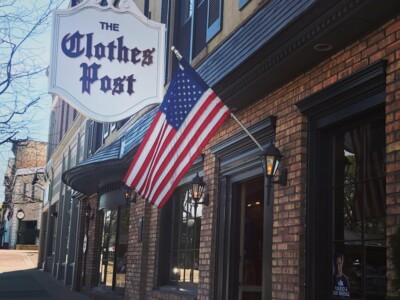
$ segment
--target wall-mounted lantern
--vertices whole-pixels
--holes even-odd
[[[136,194],[129,186],[125,185],[123,188],[123,191],[125,199],[127,203],[136,203]]]
[[[194,208],[197,209],[197,206],[200,204],[208,206],[209,204],[209,199],[208,195],[205,195],[204,198],[203,197],[203,193],[206,185],[203,180],[203,178],[198,175],[198,172],[195,177],[193,179],[191,184],[191,188],[190,190],[193,202],[194,202]],[[200,201],[200,199],[202,199],[204,200]],[[196,217],[196,212],[195,215]]]
[[[89,203],[85,206],[84,210],[86,219],[90,220],[94,219],[94,213],[91,214],[92,210],[91,205],[90,207],[90,203]]]
[[[283,186],[287,184],[287,168],[282,168],[280,172],[280,176],[277,181],[273,179],[277,172],[281,160],[283,156],[273,143],[269,143],[264,149],[263,147],[263,152],[260,158],[261,158],[262,165],[264,176],[266,177],[267,197],[267,205],[269,205],[270,199],[270,191],[273,184],[279,184]]]

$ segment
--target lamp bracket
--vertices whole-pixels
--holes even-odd
[[[286,186],[287,184],[287,172],[288,174],[287,168],[282,168],[278,180],[271,181],[271,183],[278,184],[280,184],[282,186]]]
[[[209,206],[209,193],[206,193],[204,197],[203,196],[203,201],[197,201],[193,199],[194,203],[196,206],[200,204],[202,205]]]

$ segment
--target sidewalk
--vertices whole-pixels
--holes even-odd
[[[83,300],[91,299],[83,294],[72,291],[54,278],[48,273],[35,268],[37,260],[37,252],[33,251],[5,250],[0,250],[0,299],[23,299],[42,300],[55,299],[66,300],[70,299]]]

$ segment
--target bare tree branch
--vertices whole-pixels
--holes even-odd
[[[54,10],[60,6],[65,0],[52,0],[40,2],[32,0],[0,0],[0,7],[0,146],[22,138],[29,137],[32,127],[35,112],[42,105],[41,101],[46,91],[37,87],[37,80],[46,76],[45,71],[48,65],[41,57],[45,50],[44,45],[37,41],[39,35],[50,27],[50,16]]]

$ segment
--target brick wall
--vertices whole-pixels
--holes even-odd
[[[326,87],[372,63],[382,59],[388,60],[386,111],[387,115],[386,135],[387,139],[387,235],[391,235],[400,224],[400,112],[400,18],[397,18],[336,53],[312,69],[268,95],[255,104],[239,112],[237,116],[247,128],[271,115],[277,116],[276,145],[285,156],[282,162],[288,169],[288,185],[284,187],[275,186],[274,197],[274,207],[272,261],[273,299],[305,299],[305,233],[306,217],[305,212],[307,165],[307,118],[300,113],[295,105],[304,98]],[[159,225],[159,212],[156,208],[150,207],[139,199],[130,211],[130,233],[126,295],[127,299],[188,299],[181,295],[152,290],[156,286],[157,270],[157,245]],[[228,119],[206,148],[204,166],[205,179],[210,195],[210,206],[204,209],[204,217],[202,222],[200,260],[200,280],[197,299],[213,299],[214,283],[215,237],[218,194],[218,171],[216,158],[210,153],[210,146],[225,139],[241,130],[234,120]],[[144,215],[143,242],[137,242],[137,219]],[[389,261],[388,266],[388,278],[393,279],[393,270]],[[389,257],[392,252],[388,249]]]
[[[277,115],[276,144],[285,156],[282,162],[284,166],[288,168],[288,185],[284,187],[275,186],[274,199],[273,244],[273,270],[273,299],[304,299],[305,251],[305,218],[307,134],[307,120],[297,109],[295,104],[311,94],[316,92],[326,87],[372,63],[382,59],[388,60],[387,77],[387,96],[386,100],[387,124],[386,128],[387,140],[387,234],[391,235],[400,224],[400,132],[400,100],[400,17],[389,22],[383,26],[338,52],[314,68],[265,97],[257,103],[237,114],[238,118],[248,127],[270,115]],[[228,120],[213,139],[210,145],[222,140],[241,129],[232,120]],[[213,160],[206,149],[206,164],[205,168],[207,180],[215,180],[213,173]],[[207,299],[212,298],[209,285],[204,280],[199,286],[199,299]],[[389,280],[393,278],[393,272],[389,257],[388,268],[388,276]],[[215,211],[207,217],[213,220],[212,215],[216,214],[215,205],[209,207]],[[218,201],[213,193],[209,199],[213,202]],[[216,184],[208,181],[207,185],[216,188]],[[212,258],[216,252],[210,251]],[[388,248],[388,257],[392,253]],[[208,239],[202,235],[202,240]],[[206,230],[204,234],[211,234]]]
[[[18,168],[32,168],[46,165],[47,143],[43,142],[33,141],[28,141],[24,142],[20,142],[12,148],[15,155],[15,166],[18,170]]]
[[[386,180],[386,190],[387,196],[386,200],[387,208],[387,237],[391,236],[400,226],[400,129],[400,39],[400,17],[395,20],[388,23],[388,25],[380,30],[380,39],[377,43],[379,47],[377,54],[385,57],[389,62],[387,70],[386,125],[386,164],[386,171],[387,175]],[[389,261],[387,274],[389,281],[394,278],[394,272],[392,264]],[[390,258],[392,253],[389,247],[387,253]]]
[[[82,204],[86,206],[89,203],[91,207],[91,212],[95,218],[89,220],[89,225],[87,245],[86,261],[85,278],[85,286],[82,290],[89,290],[94,287],[98,286],[99,280],[100,260],[102,240],[103,220],[103,213],[100,211],[98,211],[98,199],[96,194],[88,199],[86,203],[82,201]],[[83,227],[87,226],[85,225],[83,220]],[[83,257],[82,264],[85,258]]]
[[[154,245],[150,251],[149,244],[155,242],[155,238],[150,239],[151,233],[159,227],[157,221],[153,222],[150,221],[151,217],[150,209],[149,205],[144,200],[139,198],[136,204],[132,205],[130,211],[130,221],[129,234],[130,238],[128,244],[128,266],[126,276],[126,295],[128,299],[146,299],[147,282],[152,280],[154,265],[149,267],[149,261],[152,257],[151,252],[155,251]],[[138,242],[138,221],[142,216],[144,220],[142,242]],[[152,286],[148,289],[151,290]]]

